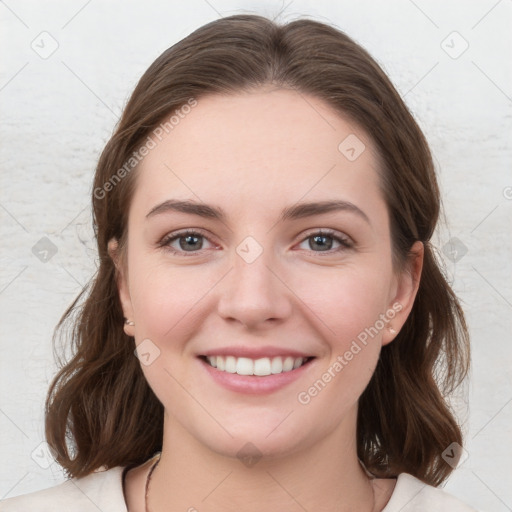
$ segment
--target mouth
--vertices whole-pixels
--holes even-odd
[[[213,368],[220,372],[249,376],[263,377],[271,375],[276,375],[291,372],[308,364],[315,358],[313,357],[297,357],[287,356],[263,357],[255,359],[244,357],[237,357],[229,355],[203,355],[198,357]]]

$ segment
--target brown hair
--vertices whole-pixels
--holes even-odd
[[[58,460],[70,476],[84,476],[99,467],[138,465],[162,448],[163,408],[149,387],[134,354],[134,341],[123,332],[123,315],[116,284],[116,269],[106,247],[112,237],[124,244],[128,213],[136,172],[118,172],[162,120],[191,100],[209,94],[228,94],[272,84],[289,88],[325,100],[334,110],[353,120],[371,136],[381,157],[382,188],[389,210],[395,261],[404,263],[415,240],[425,245],[424,266],[417,296],[407,322],[394,341],[383,348],[375,373],[359,401],[357,436],[358,455],[368,470],[378,477],[393,477],[405,471],[432,485],[439,485],[453,471],[441,454],[453,441],[462,445],[462,433],[445,399],[465,378],[469,363],[469,341],[463,313],[455,295],[442,274],[429,241],[439,218],[440,198],[432,158],[424,136],[387,76],[365,50],[335,27],[303,18],[281,26],[259,15],[236,15],[208,23],[164,52],[142,76],[125,109],[120,122],[99,159],[94,181],[93,208],[100,264],[92,283],[65,313],[57,328],[71,320],[74,355],[55,377],[48,394],[46,416],[46,437]],[[112,182],[115,173],[123,179]]]

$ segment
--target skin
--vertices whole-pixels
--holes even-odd
[[[371,139],[361,128],[336,113],[322,100],[289,90],[266,88],[244,93],[202,97],[188,115],[152,149],[140,164],[129,214],[127,244],[122,255],[114,239],[109,248],[119,272],[119,291],[125,317],[135,322],[124,329],[139,344],[148,338],[161,354],[142,370],[165,409],[163,453],[151,480],[149,502],[150,510],[249,511],[282,511],[382,510],[389,499],[396,480],[369,479],[357,460],[356,443],[357,401],[372,376],[382,346],[392,341],[408,316],[417,291],[422,263],[422,243],[415,244],[407,264],[400,274],[393,268],[389,221],[385,202],[379,186],[379,160]],[[298,380],[266,395],[248,395],[224,389],[206,373],[197,355],[218,347],[260,345],[294,348],[316,356]],[[304,405],[296,399],[327,371],[365,328],[375,325],[380,316],[395,305],[402,307],[317,395]],[[336,199],[351,202],[368,218],[347,209],[298,219],[279,221],[281,210],[297,203]],[[227,215],[225,221],[170,211],[147,216],[154,207],[169,199],[189,200],[221,207]],[[127,472],[125,494],[129,512],[144,511],[144,489],[149,463]],[[161,240],[185,228],[201,231],[195,252],[185,252],[178,238],[161,247]],[[355,161],[349,161],[337,148],[349,134],[355,134],[367,147]],[[258,242],[264,252],[249,264],[235,250],[248,235]],[[352,245],[348,248],[327,237],[328,251],[322,251],[312,238],[320,228],[330,229]],[[263,457],[251,468],[241,463],[236,453],[249,441]],[[171,252],[169,245],[183,255]]]

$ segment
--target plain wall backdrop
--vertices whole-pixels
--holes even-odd
[[[447,223],[438,230],[435,241],[451,282],[462,300],[472,336],[472,373],[465,389],[454,402],[466,435],[466,455],[446,485],[446,489],[479,509],[496,512],[512,511],[511,469],[512,449],[511,323],[512,297],[510,224],[512,203],[511,147],[512,103],[512,0],[449,1],[403,0],[386,1],[227,0],[149,1],[54,0],[46,2],[5,0],[0,2],[1,45],[0,94],[1,178],[0,201],[1,236],[0,309],[0,499],[52,486],[64,479],[59,467],[48,458],[44,443],[43,410],[48,383],[56,371],[52,345],[52,331],[64,311],[95,271],[96,255],[90,212],[90,196],[95,163],[137,81],[152,61],[164,50],[206,22],[237,13],[258,13],[285,22],[305,15],[334,25],[361,43],[383,67],[407,103],[431,144],[441,183]]]

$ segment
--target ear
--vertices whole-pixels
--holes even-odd
[[[412,309],[417,292],[419,287],[423,265],[424,251],[424,246],[422,242],[416,241],[412,246],[403,268],[396,277],[395,284],[391,299],[388,305],[388,309],[387,316],[390,318],[386,328],[383,332],[382,339],[382,346],[390,343],[396,336],[405,323]],[[395,314],[391,318],[391,311]]]
[[[127,274],[123,260],[120,254],[119,244],[117,240],[113,238],[108,242],[108,253],[114,263],[116,270],[116,282],[124,317],[125,317],[124,330],[127,335],[133,337],[135,333],[134,325],[127,324],[126,321],[130,322],[134,321],[133,309],[127,280]]]

